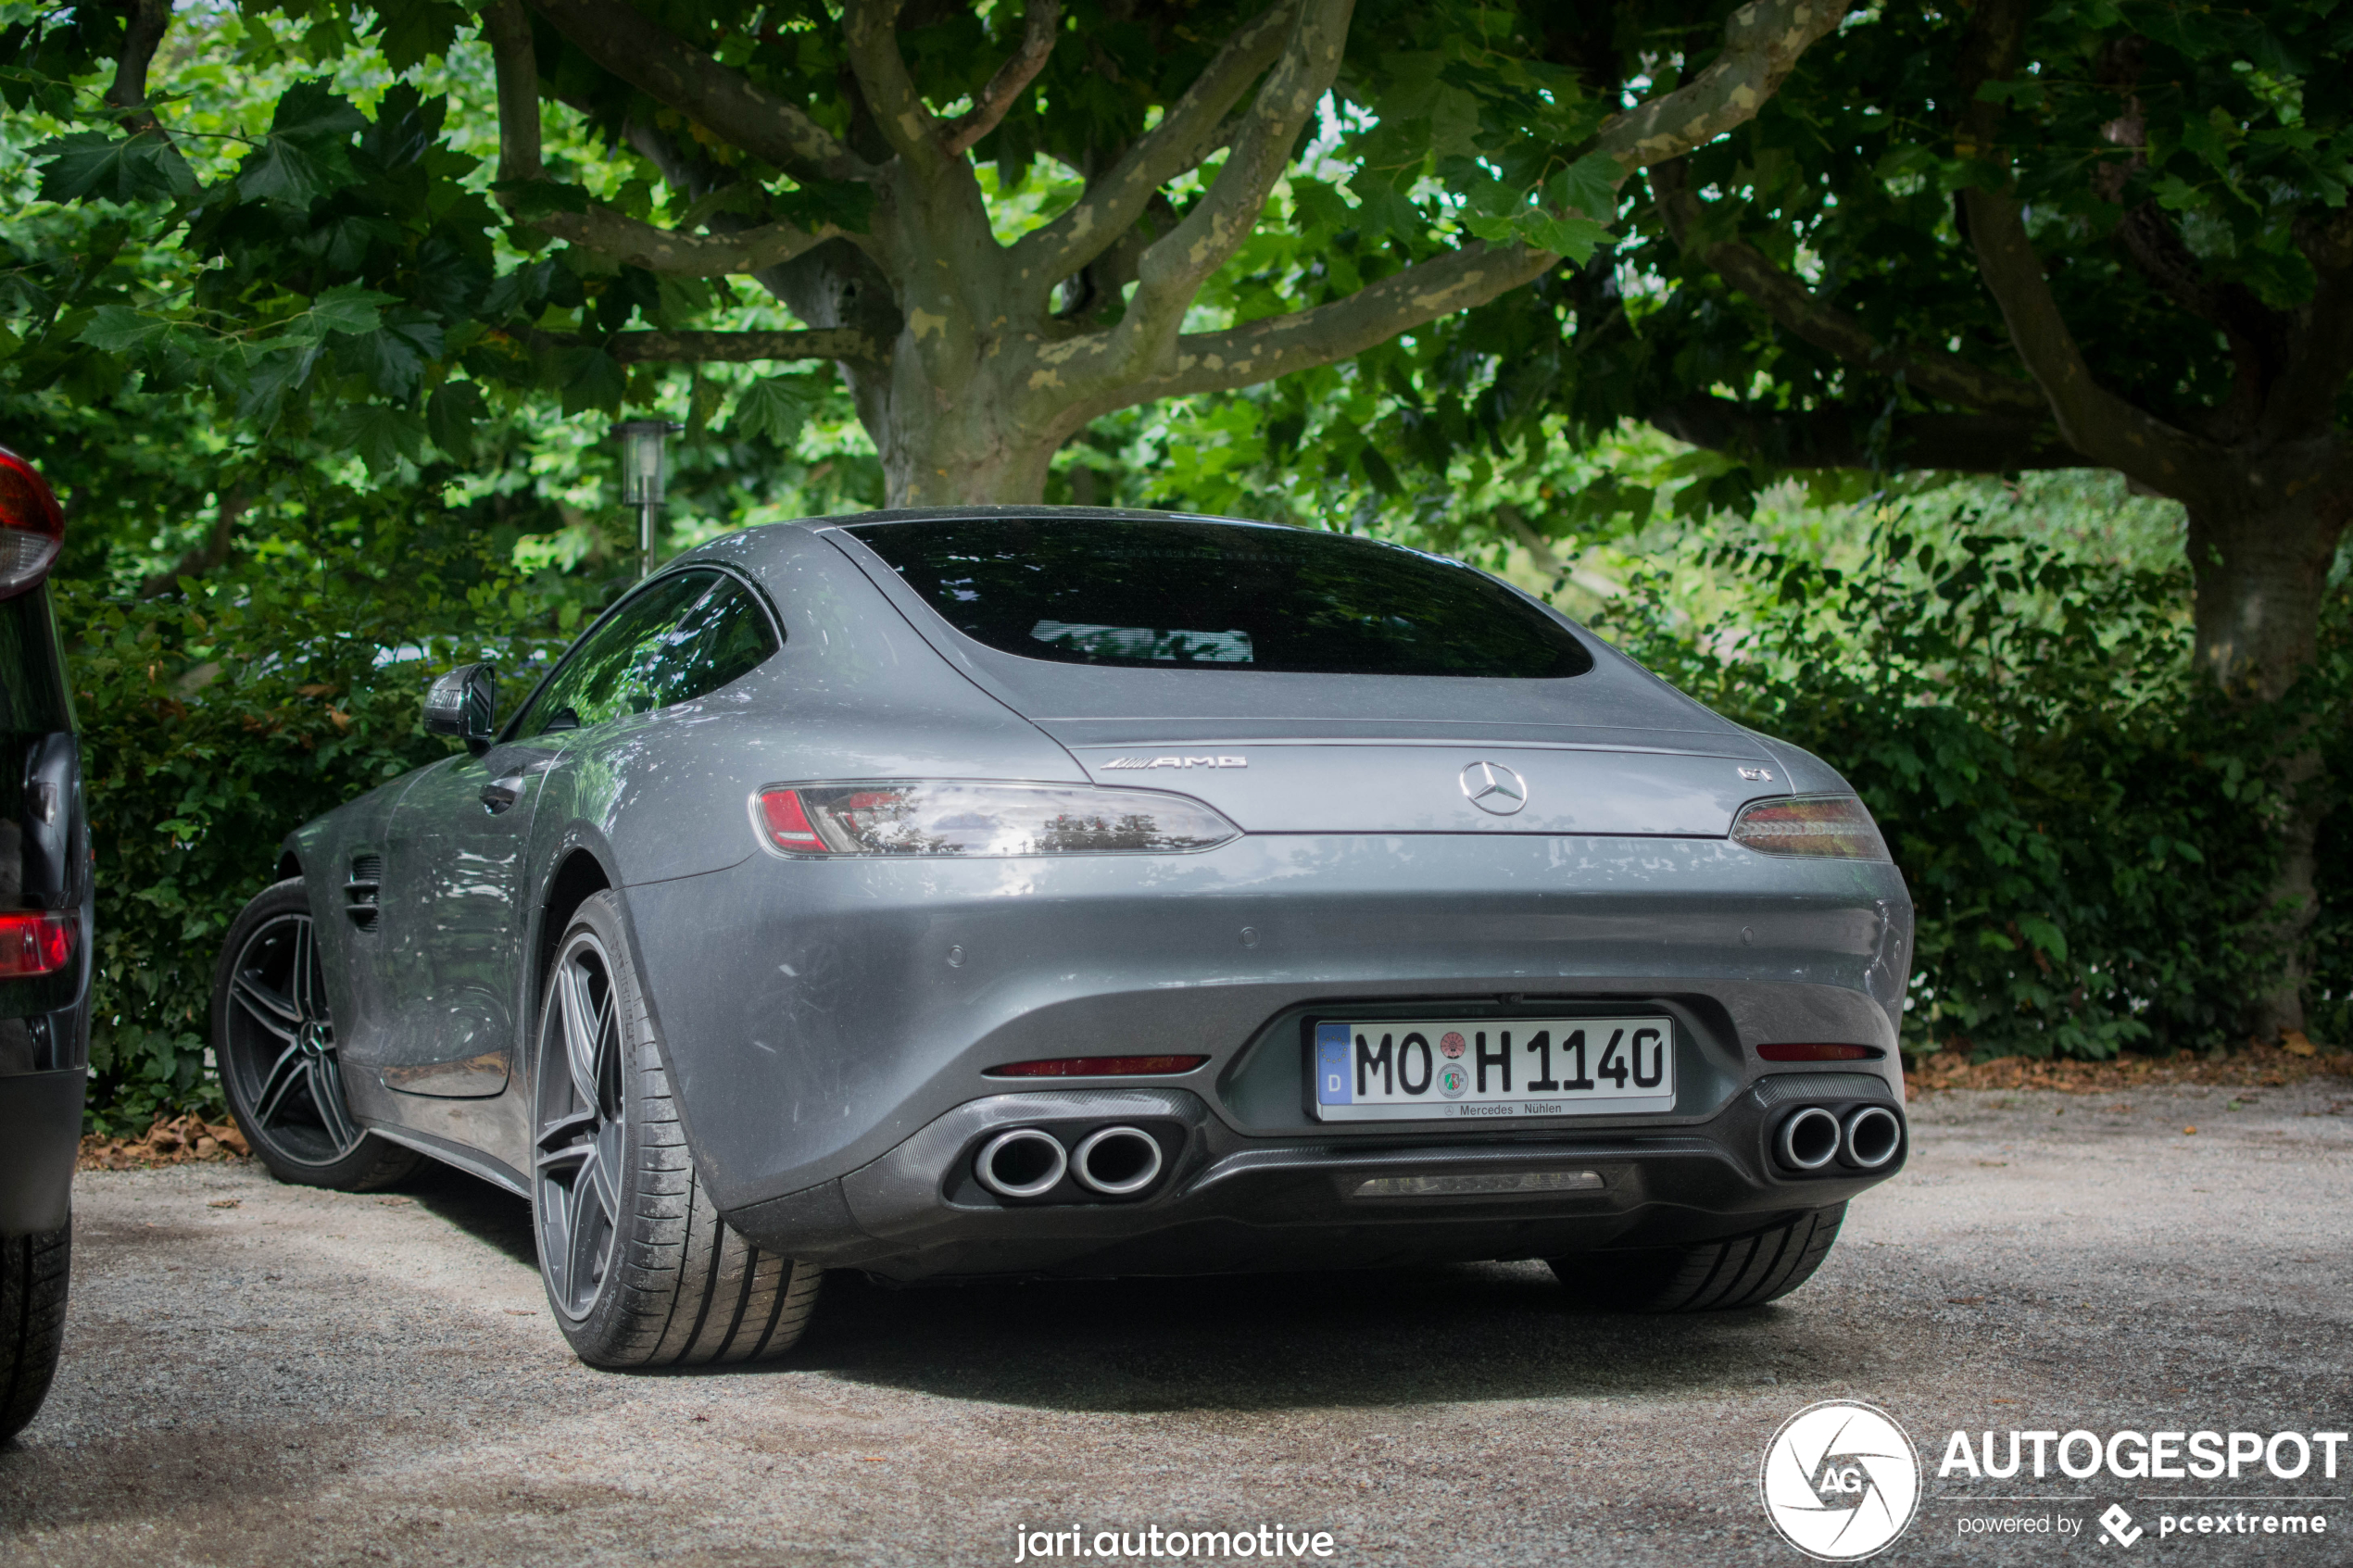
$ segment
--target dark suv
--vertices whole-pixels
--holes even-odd
[[[60,642],[45,580],[62,542],[62,513],[48,485],[24,459],[0,447],[0,1440],[28,1424],[46,1394],[58,1357],[68,1287],[70,1193],[87,1073],[92,917],[91,854],[82,798],[79,748]]]

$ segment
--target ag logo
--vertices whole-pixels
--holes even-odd
[[[1759,1482],[1764,1507],[1778,1531],[1797,1549],[1821,1562],[1853,1562],[1873,1555],[1895,1540],[1910,1524],[1919,1500],[1921,1466],[1911,1440],[1886,1413],[1860,1402],[1831,1400],[1809,1406],[1785,1423],[1768,1444]]]

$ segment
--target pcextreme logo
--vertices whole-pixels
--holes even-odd
[[[1766,1512],[1780,1535],[1798,1550],[1820,1562],[1845,1562],[1870,1557],[1896,1540],[1911,1524],[1920,1500],[1922,1466],[1911,1439],[1893,1419],[1877,1408],[1855,1401],[1831,1400],[1808,1406],[1785,1422],[1768,1444],[1760,1473],[1760,1491]]]

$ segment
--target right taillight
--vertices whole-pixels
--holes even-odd
[[[64,528],[62,511],[51,489],[31,464],[6,448],[0,448],[0,599],[20,593],[41,582],[61,549]]]
[[[62,970],[71,960],[78,917],[71,911],[0,911],[0,979],[38,977]]]
[[[1887,860],[1892,858],[1867,808],[1854,796],[1788,797],[1754,802],[1741,809],[1729,836],[1744,847],[1765,854]]]

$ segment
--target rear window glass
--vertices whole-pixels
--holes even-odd
[[[1538,608],[1477,570],[1362,538],[1289,528],[1176,519],[950,520],[864,524],[850,528],[957,630],[993,648],[1042,660],[1136,668],[1554,679],[1584,673],[1593,659],[1575,636]]]

